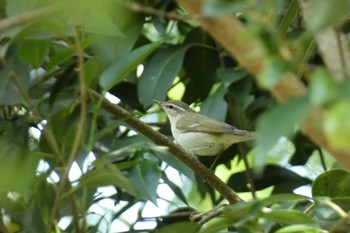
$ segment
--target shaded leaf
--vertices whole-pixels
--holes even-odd
[[[272,220],[278,223],[289,225],[298,224],[316,224],[315,219],[314,221],[311,217],[304,213],[300,211],[296,210],[285,210],[280,209],[276,210],[266,211],[260,213],[259,216],[263,218],[267,218]]]
[[[349,145],[350,131],[350,121],[346,120],[350,114],[350,105],[349,101],[345,100],[344,101],[340,101],[336,103],[336,104],[329,108],[324,117],[323,124],[324,129],[326,138],[329,144],[333,148],[343,150],[347,150]]]
[[[265,158],[268,152],[281,136],[286,136],[291,133],[296,124],[302,121],[306,116],[310,110],[310,105],[305,97],[300,97],[288,101],[282,104],[277,106],[261,116],[260,120],[258,122],[257,129],[258,133],[256,153],[254,157],[254,164],[256,169],[261,168],[261,164],[264,164]]]
[[[295,165],[304,165],[308,160],[312,154],[318,147],[317,145],[306,136],[299,131],[298,131],[294,137],[292,141],[295,147],[295,150],[292,157],[290,161],[290,164]]]
[[[310,10],[308,23],[311,30],[315,32],[319,31],[327,27],[335,25],[341,18],[347,16],[350,5],[350,2],[341,0],[325,1],[319,1],[311,0],[310,3]]]
[[[292,23],[297,15],[299,11],[299,5],[297,0],[291,0],[289,4],[287,9],[283,16],[278,28],[280,36],[281,36],[283,39],[286,34]]]
[[[340,197],[350,197],[350,174],[347,172],[343,170],[339,169],[333,169],[323,173],[317,177],[312,186],[312,194],[314,197],[317,196]]]
[[[119,60],[110,66],[107,70],[102,73],[100,81],[101,86],[106,90],[110,90],[113,86],[121,81],[133,70],[152,53],[155,49],[161,45],[162,41],[151,43],[141,47],[134,50],[130,53],[124,59],[120,61]]]
[[[187,200],[180,187],[178,186],[170,180],[164,172],[162,172],[162,178],[165,183],[169,186],[179,199],[185,203],[187,206],[188,204]]]
[[[284,227],[276,231],[276,233],[297,233],[301,232],[306,233],[314,233],[327,232],[325,231],[321,231],[323,230],[316,226],[318,225],[302,224],[295,224],[295,225]]]
[[[200,113],[215,119],[219,121],[225,121],[226,114],[227,110],[227,104],[224,99],[224,95],[225,95],[227,90],[225,89],[223,85],[221,85],[216,92],[209,96],[203,101],[201,105],[201,109]]]
[[[139,80],[138,86],[138,91],[140,102],[146,107],[152,104],[154,99],[162,100],[165,99],[166,94],[169,88],[171,87],[174,80],[180,70],[183,60],[184,56],[190,45],[185,46],[175,46],[167,47],[162,49],[158,49],[147,62],[144,67],[144,70]]]
[[[121,188],[123,188],[130,193],[138,196],[136,188],[132,182],[128,180],[116,166],[102,159],[99,159],[94,162],[95,170],[92,170],[86,173],[80,178],[79,182],[79,186],[95,187],[99,187],[111,185],[115,185]]]
[[[140,102],[140,101],[137,90],[138,86],[136,84],[128,82],[122,82],[115,86],[110,90],[110,94],[111,93],[118,97],[121,101],[129,106],[134,109],[136,109],[141,112],[145,111],[143,106]]]
[[[253,173],[253,178],[256,191],[257,190],[261,190],[271,186],[275,186],[275,189],[279,192],[292,192],[296,188],[303,185],[307,184],[311,184],[311,180],[307,179],[288,169],[281,167],[277,165],[267,165],[264,169],[261,174]],[[239,172],[232,175],[229,179],[227,183],[228,185],[238,192],[249,192],[247,184],[248,184],[246,172]]]
[[[214,40],[206,33],[200,28],[194,28],[186,37],[185,44],[194,44],[199,45],[190,48],[186,54],[184,60],[183,66],[189,79],[189,82],[186,86],[186,90],[183,99],[185,102],[190,103],[197,101],[199,99],[205,99],[211,90],[212,86],[215,82],[216,76],[216,69],[219,67],[220,63],[218,55],[218,52],[214,50],[216,45]]]
[[[180,222],[172,224],[168,226],[163,227],[155,231],[155,233],[169,233],[174,232],[189,233],[193,233],[198,232],[199,228],[200,230],[200,226],[198,223],[189,221],[187,222]]]
[[[277,203],[282,202],[297,202],[309,200],[309,198],[305,196],[294,194],[288,194],[282,193],[284,194],[275,194],[271,196],[261,200],[265,207],[266,206],[270,206]]]
[[[142,161],[144,162],[137,166],[135,166],[131,171],[129,180],[134,184],[140,195],[140,198],[144,198],[145,200],[149,200],[156,205],[157,205],[157,189],[159,182],[161,176],[157,161]]]

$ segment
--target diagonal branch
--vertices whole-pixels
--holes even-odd
[[[188,166],[195,172],[206,182],[212,187],[220,193],[230,204],[234,204],[238,202],[243,201],[236,192],[235,192],[214,174],[212,170],[209,169],[202,164],[198,160],[194,159],[192,155],[188,153],[165,136],[152,128],[147,124],[134,117],[128,112],[124,109],[117,105],[113,104],[98,93],[92,90],[90,90],[89,94],[91,99],[98,100],[102,99],[102,108],[113,115],[118,119],[122,119],[127,125],[146,136],[153,141],[158,145],[167,147],[169,152],[171,153],[183,162]]]

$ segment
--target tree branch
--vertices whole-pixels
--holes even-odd
[[[266,56],[261,55],[261,49],[255,41],[251,40],[243,40],[244,35],[246,35],[247,30],[238,19],[231,15],[229,15],[219,18],[198,17],[198,20],[202,27],[206,30],[229,52],[239,61],[240,65],[257,78],[258,80],[265,64]],[[325,149],[331,153],[346,169],[350,170],[350,150],[346,151],[340,151],[330,147],[319,124],[322,122],[323,112],[321,109],[313,109],[301,126],[302,131],[321,147]],[[280,102],[282,102],[295,97],[304,95],[307,93],[307,89],[297,77],[293,74],[287,74],[275,85],[270,87],[269,90]],[[201,15],[206,0],[177,0],[190,14]]]
[[[188,166],[195,172],[206,182],[212,187],[220,193],[231,205],[244,200],[239,197],[237,193],[235,192],[215,175],[212,170],[211,170],[206,167],[196,159],[192,158],[193,156],[174,143],[168,138],[162,134],[156,131],[151,127],[147,124],[134,117],[128,112],[124,109],[117,105],[113,104],[98,93],[92,90],[90,90],[89,94],[91,99],[98,100],[103,98],[102,103],[102,108],[109,112],[118,119],[122,120],[128,125],[135,130],[141,133],[146,136],[158,145],[167,147],[169,152],[171,153],[183,162]]]

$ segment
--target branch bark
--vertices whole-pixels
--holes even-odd
[[[259,78],[265,64],[266,57],[261,55],[261,50],[256,42],[251,40],[243,40],[247,30],[243,24],[233,16],[229,15],[219,18],[198,17],[198,21],[204,29],[208,31],[217,41],[239,61],[240,65],[257,78]],[[300,126],[304,134],[308,135],[314,142],[331,153],[347,170],[350,170],[350,151],[339,151],[329,146],[321,127],[323,112],[321,109],[313,109],[309,115]],[[285,101],[292,98],[307,94],[307,89],[294,74],[287,74],[275,85],[269,88],[270,92],[281,102]],[[207,0],[176,0],[181,5],[191,14],[198,15],[202,15],[202,8],[206,1]]]
[[[102,98],[102,108],[117,118],[122,120],[128,125],[135,130],[141,133],[146,136],[158,145],[167,147],[169,152],[171,153],[191,168],[195,172],[206,182],[217,191],[231,204],[243,201],[236,192],[235,192],[214,174],[213,171],[204,166],[204,165],[195,159],[194,159],[192,155],[188,153],[179,146],[174,143],[168,138],[162,134],[156,131],[151,127],[147,124],[134,117],[128,112],[124,109],[117,105],[113,104],[98,93],[92,90],[90,90],[89,94],[91,99],[98,100]]]

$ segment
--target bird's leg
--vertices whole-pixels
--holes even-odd
[[[211,165],[209,169],[212,170],[213,170],[213,168],[216,163],[220,157],[223,151],[222,149],[217,155],[215,159]]]

